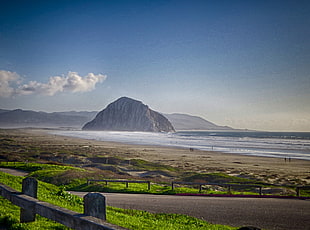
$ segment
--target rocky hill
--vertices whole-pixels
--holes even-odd
[[[104,130],[127,131],[136,131],[159,132],[173,132],[175,131],[172,125],[166,117],[159,113],[152,110],[146,105],[139,101],[126,97],[122,97],[107,106],[105,109],[98,113],[96,117],[91,121],[84,125],[83,130]]]

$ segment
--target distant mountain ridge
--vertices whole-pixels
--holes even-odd
[[[125,131],[135,131],[158,132],[173,132],[175,131],[172,125],[168,119],[163,115],[151,109],[146,105],[139,101],[126,97],[122,97],[117,100],[111,103],[104,109],[100,112],[97,115],[94,119],[83,126],[82,130],[102,130]]]
[[[31,111],[32,110],[25,110],[17,109],[15,110],[0,110],[0,127],[17,127],[15,128],[22,127],[69,127],[80,128],[84,124],[90,120],[95,116],[96,112],[55,112],[51,113]]]
[[[233,128],[226,126],[220,126],[206,120],[200,117],[184,114],[175,113],[173,114],[164,114],[173,125],[175,129],[179,131],[184,130],[182,131],[191,130],[216,130],[220,131],[221,130],[226,131],[230,131],[234,130]]]
[[[29,110],[23,110],[19,109],[13,110],[0,109],[0,127],[6,128],[33,127],[45,128],[54,127],[54,128],[61,127],[68,127],[77,129],[81,129],[85,124],[91,121],[98,115],[98,111],[90,111],[92,112],[85,111],[75,112],[77,111],[58,112],[48,113],[44,112],[40,112]],[[166,117],[176,131],[197,130],[215,130],[231,131],[236,130],[230,127],[224,126],[219,126],[200,117],[184,114],[174,113],[176,114],[163,114],[164,117]]]

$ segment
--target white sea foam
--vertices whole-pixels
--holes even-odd
[[[52,134],[76,137],[86,139],[92,139],[102,141],[122,142],[124,143],[144,145],[155,145],[188,148],[193,148],[202,150],[215,151],[247,155],[288,158],[292,158],[310,160],[310,138],[304,138],[275,137],[261,137],[261,135],[245,135],[240,136],[233,133],[230,135],[224,135],[220,133],[200,132],[161,133],[138,132],[104,131],[53,131]]]

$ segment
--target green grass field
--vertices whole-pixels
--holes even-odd
[[[131,229],[172,229],[208,229],[212,230],[227,229],[237,229],[227,226],[210,224],[202,220],[184,215],[174,214],[153,214],[143,211],[133,210],[129,210],[111,207],[107,207],[107,221],[111,223]],[[37,215],[36,221],[31,223],[19,223],[19,208],[0,196],[0,224],[7,227],[9,229],[27,230],[38,229],[55,229],[59,230],[64,229],[68,229],[64,226]],[[39,181],[38,192],[38,199],[44,201],[81,213],[83,212],[83,203],[82,199],[76,196],[69,194],[59,187],[45,182]],[[0,173],[0,182],[9,186],[21,192],[21,184],[23,177],[17,177],[1,172]]]

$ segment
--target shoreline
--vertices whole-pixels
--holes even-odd
[[[49,133],[69,137],[74,137],[89,140],[105,141],[133,145],[141,145],[163,147],[181,148],[205,151],[218,152],[248,156],[279,158],[290,160],[291,159],[298,159],[310,161],[310,150],[303,147],[310,144],[310,140],[297,138],[288,141],[286,138],[274,137],[270,138],[265,136],[264,131],[262,136],[246,136],[240,135],[234,136],[226,135],[222,136],[212,135],[203,135],[198,137],[197,139],[195,133],[192,140],[191,136],[191,132],[185,132],[185,135],[172,134],[164,133],[131,132],[127,131],[92,131],[70,130],[54,130]]]
[[[7,130],[1,129],[1,134],[6,133],[9,135],[24,136],[27,141],[35,142],[39,145],[60,146],[67,146],[84,148],[91,152],[92,151],[106,155],[128,159],[140,159],[156,163],[175,167],[185,171],[201,173],[225,173],[231,175],[243,176],[246,177],[253,176],[269,183],[286,184],[295,184],[310,185],[310,160],[292,159],[286,162],[283,158],[279,158],[234,154],[211,151],[196,150],[192,151],[188,149],[162,146],[138,145],[115,142],[110,142],[77,138],[77,137],[62,136],[48,133],[48,130],[40,129],[17,129]]]

